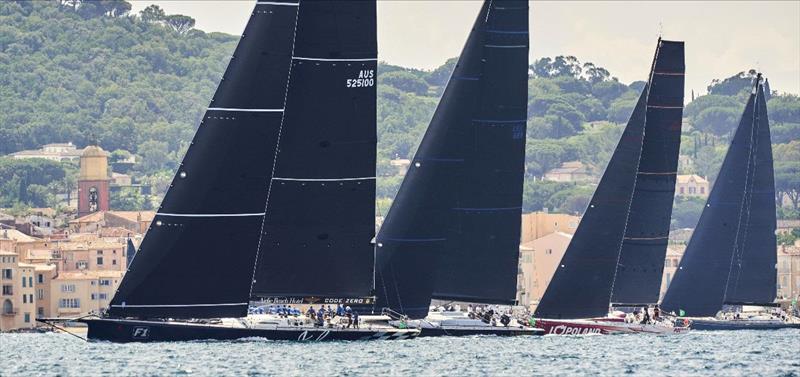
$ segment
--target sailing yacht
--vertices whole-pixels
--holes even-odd
[[[373,288],[373,255],[376,147],[376,5],[374,1],[277,1],[258,1],[226,71],[151,226],[108,308],[102,316],[79,319],[88,325],[88,339],[122,342],[141,341],[171,341],[257,337],[280,340],[349,340],[414,338],[420,330],[394,328],[385,324],[367,322],[356,328],[295,316],[247,315],[251,301],[291,304],[344,304],[368,302]]]
[[[565,335],[649,332],[660,333],[675,333],[685,331],[684,327],[661,321],[633,321],[623,313],[609,312],[610,303],[616,302],[628,307],[644,307],[657,301],[667,243],[679,152],[684,84],[684,43],[659,39],[649,77],[610,161],[562,259],[534,314],[535,325],[549,334]]]
[[[732,313],[729,309],[744,306],[775,307],[777,274],[775,193],[772,150],[764,84],[759,73],[712,190],[677,271],[661,303],[664,309],[691,320],[691,329],[703,330],[774,329],[793,327],[800,328],[800,319],[784,314],[783,316],[760,313],[750,316],[743,312]]]
[[[529,335],[542,333],[496,308],[481,313],[458,311],[430,311],[431,299],[449,302],[475,303],[509,307],[515,303],[520,232],[522,191],[524,173],[529,39],[528,2],[523,0],[486,0],[483,4],[438,106],[390,210],[376,238],[376,278],[377,302],[375,307],[396,315],[394,325],[422,329],[422,336],[487,334],[510,335]]]

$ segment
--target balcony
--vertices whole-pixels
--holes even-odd
[[[18,311],[15,309],[10,309],[12,310],[4,311],[2,312],[2,316],[12,317],[17,315]]]

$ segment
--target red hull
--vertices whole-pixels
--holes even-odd
[[[590,319],[560,320],[536,319],[536,327],[543,329],[546,335],[577,335],[600,334],[639,333],[673,334],[687,331],[689,328],[681,327],[671,327],[660,325],[645,325],[628,323],[611,318],[607,319]]]

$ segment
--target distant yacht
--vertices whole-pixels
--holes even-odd
[[[714,185],[676,273],[663,299],[662,307],[678,315],[690,317],[692,330],[776,329],[791,327],[800,328],[800,319],[785,314],[733,312],[728,309],[744,306],[775,307],[777,275],[775,191],[772,150],[764,84],[759,73]]]
[[[524,173],[529,39],[528,2],[523,0],[487,0],[483,4],[438,106],[390,210],[377,236],[376,263],[377,308],[396,314],[396,326],[422,328],[422,336],[487,334],[510,335],[536,335],[542,332],[516,320],[500,308],[509,308],[515,302]],[[484,310],[462,311],[430,311],[431,298],[445,302],[456,302],[481,304]]]
[[[292,315],[248,314],[250,301],[290,304],[360,304],[371,302],[374,276],[373,250],[375,199],[376,135],[376,5],[374,1],[258,1],[217,91],[154,219],[108,309],[102,316],[78,319],[88,325],[88,338],[120,342],[143,341],[170,341],[256,337],[280,340],[344,340],[399,339],[415,337],[420,330],[395,328],[384,323],[364,321],[356,329],[339,322],[340,316],[331,322]]]
[[[657,302],[668,236],[677,169],[680,140],[684,85],[684,43],[659,39],[649,77],[627,125],[574,235],[534,314],[535,324],[549,334],[566,335],[652,332],[657,333],[675,333],[685,331],[685,327],[668,322],[633,318],[622,313],[609,313],[609,305],[614,301],[622,306],[647,308],[648,304]]]

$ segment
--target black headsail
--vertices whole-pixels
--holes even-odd
[[[414,318],[427,316],[431,297],[452,300],[489,303],[513,303],[515,299],[527,112],[528,1],[494,1],[484,1],[479,14],[430,124],[377,238],[377,262],[376,285],[379,306],[388,307]]]
[[[682,111],[683,81],[683,43],[659,40],[648,80],[618,144],[564,256],[536,310],[536,316],[544,318],[587,318],[607,315],[622,251],[625,247],[630,256],[626,261],[649,269],[653,259],[660,255],[662,265],[668,231],[680,136],[680,119]],[[623,278],[626,284],[634,284],[636,280],[652,280],[654,275],[650,270],[644,275],[633,274]],[[639,224],[634,221],[648,222],[654,217],[653,224]]]
[[[676,273],[665,295],[662,305],[665,310],[692,316],[712,316],[722,309],[723,304],[768,304],[774,301],[776,294],[776,244],[775,229],[776,225],[773,165],[770,135],[764,89],[759,74],[708,200]]]
[[[302,1],[297,12],[297,27],[283,123],[281,127],[279,145],[266,207],[266,214],[252,290],[253,297],[297,299],[366,297],[371,294],[373,284],[375,217],[376,118],[376,66],[377,62],[376,11],[375,1]]]
[[[670,223],[677,172],[681,132],[684,88],[684,43],[661,40],[657,48],[650,79],[644,130],[644,137],[637,176],[611,298],[612,303],[638,305],[658,302],[666,252],[669,236]]]
[[[125,317],[160,317],[181,318],[236,317],[246,315],[253,269],[263,216],[265,199],[271,176],[276,144],[283,114],[287,80],[290,66],[297,8],[297,3],[271,2],[258,2],[255,7],[227,69],[152,224],[111,303],[109,315]]]

